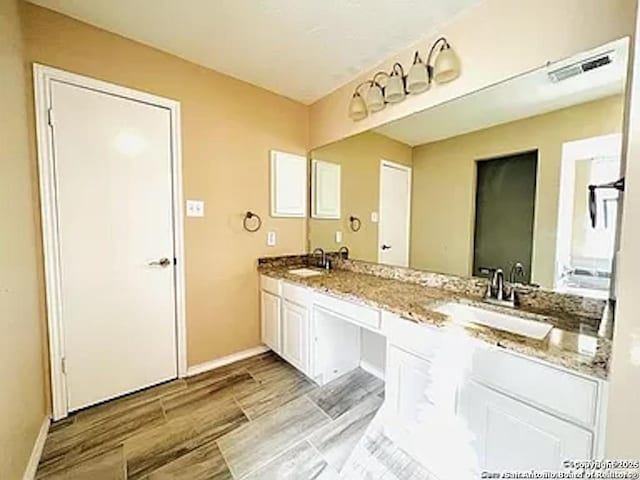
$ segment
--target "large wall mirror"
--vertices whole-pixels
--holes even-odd
[[[340,165],[340,218],[311,218],[309,225],[309,247],[332,251],[347,245],[352,258],[462,276],[486,276],[487,269],[499,268],[516,281],[555,290],[605,298],[609,295],[618,221],[617,188],[590,188],[616,182],[621,176],[621,143],[628,50],[628,39],[621,39],[399,120],[312,151],[311,160]]]

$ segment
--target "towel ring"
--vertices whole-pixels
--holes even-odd
[[[244,217],[243,222],[243,226],[245,230],[252,233],[257,232],[261,227],[262,221],[259,215],[250,211],[247,211]],[[253,227],[250,227],[249,224],[250,220],[254,218],[257,220],[257,224]]]
[[[350,216],[349,219],[349,224],[350,228],[353,232],[357,232],[360,230],[361,226],[361,220],[358,218],[354,216]]]

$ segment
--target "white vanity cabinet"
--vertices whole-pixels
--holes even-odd
[[[321,385],[366,364],[364,342],[368,334],[378,336],[377,353],[386,350],[386,364],[379,369],[386,382],[384,410],[386,432],[405,450],[430,468],[440,479],[476,477],[479,471],[526,470],[561,470],[563,460],[602,458],[604,454],[604,440],[607,382],[498,347],[460,333],[414,322],[359,302],[323,293],[295,284],[262,276],[261,281],[263,342],[294,366]]]
[[[385,351],[371,352],[372,347],[377,350],[386,349],[386,343],[383,337],[371,338],[381,332],[381,317],[380,310],[369,306],[313,291],[303,286],[261,275],[260,281],[262,342],[288,362],[319,384],[322,385],[360,366],[368,365],[371,371],[380,376],[384,374]],[[372,357],[369,362],[363,355]],[[363,335],[363,329],[367,330],[368,335]],[[369,348],[362,349],[363,344]]]
[[[401,428],[389,429],[395,440],[424,443],[435,425],[446,425],[439,430],[449,432],[436,440],[438,444],[453,443],[446,448],[462,451],[470,447],[468,462],[472,471],[526,470],[530,469],[553,470],[562,469],[563,460],[600,458],[603,454],[604,410],[606,395],[606,382],[577,374],[558,367],[495,347],[463,335],[442,333],[433,327],[418,324],[391,314],[382,314],[388,341],[386,396],[385,409]]]
[[[309,297],[311,293],[305,288],[262,275],[260,280],[261,292],[261,334],[262,342],[286,360],[292,365],[304,373],[309,375],[310,329]]]

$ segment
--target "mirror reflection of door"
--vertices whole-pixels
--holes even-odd
[[[476,206],[474,242],[473,276],[487,276],[480,271],[486,268],[499,268],[503,270],[507,278],[513,265],[519,262],[524,266],[524,276],[519,276],[518,281],[529,283],[531,278],[531,269],[538,152],[534,151],[477,162]]]
[[[378,232],[378,261],[385,264],[406,267],[409,263],[410,198],[411,194],[411,167],[383,160],[380,167],[380,208]]]

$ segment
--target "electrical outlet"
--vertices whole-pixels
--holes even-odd
[[[335,239],[336,243],[341,243],[343,239],[343,232],[341,231],[336,231],[335,234]]]
[[[187,217],[204,217],[204,201],[200,200],[186,200],[186,213]]]
[[[268,246],[272,247],[276,245],[277,241],[276,232],[274,231],[270,231],[268,232],[267,233],[267,246]]]

